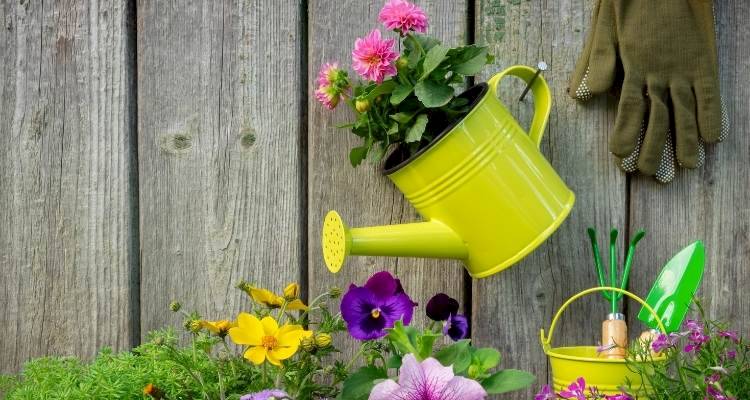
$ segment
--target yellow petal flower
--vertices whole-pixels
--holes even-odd
[[[229,328],[229,335],[234,343],[255,346],[261,345],[264,330],[263,326],[258,318],[253,315],[246,313],[240,313],[237,318],[237,327]]]
[[[250,293],[253,300],[270,308],[279,308],[283,303],[283,298],[266,289],[258,288],[250,288]]]
[[[283,293],[284,298],[285,298],[290,301],[298,298],[299,296],[300,288],[299,290],[299,285],[296,283],[290,283],[284,288]]]
[[[207,321],[203,320],[201,323],[203,328],[218,336],[224,337],[232,327],[238,326],[233,322],[228,321],[230,320]]]
[[[284,360],[294,355],[298,351],[298,346],[294,346],[282,347],[280,346],[268,352],[268,356],[269,360],[272,358],[279,360]]]
[[[262,364],[265,360],[267,353],[266,349],[260,345],[256,347],[251,347],[244,353],[244,357],[253,363],[257,365]]]
[[[297,299],[288,303],[286,307],[287,310],[302,310],[304,311],[308,309],[308,308],[301,300]]]
[[[261,321],[263,327],[263,331],[265,336],[271,336],[275,337],[279,329],[278,324],[275,319],[269,316],[265,316]]]

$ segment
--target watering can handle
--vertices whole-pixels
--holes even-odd
[[[549,115],[551,111],[552,101],[550,89],[543,77],[539,74],[535,80],[534,78],[536,71],[530,67],[520,65],[510,67],[495,75],[487,81],[493,95],[497,98],[497,88],[501,80],[505,77],[509,75],[517,77],[523,80],[528,84],[532,82],[531,89],[534,99],[535,111],[529,131],[529,136],[534,143],[539,147],[546,127]]]
[[[661,320],[661,318],[650,305],[649,305],[642,299],[636,295],[620,288],[603,286],[587,289],[569,298],[560,308],[554,317],[549,328],[548,335],[545,335],[544,329],[541,329],[540,335],[543,348],[546,350],[550,347],[554,330],[558,320],[561,316],[564,310],[572,303],[580,298],[592,293],[601,292],[616,292],[621,293],[629,297],[638,302],[656,318],[659,327],[662,332],[667,332]]]

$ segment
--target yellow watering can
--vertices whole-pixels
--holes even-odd
[[[391,154],[385,162],[385,173],[426,220],[422,222],[349,229],[336,211],[329,211],[324,220],[322,239],[324,259],[330,271],[338,272],[349,255],[451,258],[462,260],[472,277],[481,278],[494,274],[516,263],[531,252],[556,230],[570,212],[574,202],[574,195],[539,151],[540,144],[551,108],[551,93],[542,76],[535,77],[535,70],[525,66],[513,66],[497,74],[487,82],[474,86],[462,94],[471,104],[471,111],[453,126],[449,127],[427,146],[402,163],[398,154]],[[529,83],[534,96],[535,112],[528,135],[497,97],[497,85],[505,76],[515,76]]]

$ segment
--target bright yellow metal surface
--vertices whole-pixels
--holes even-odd
[[[351,254],[432,257],[448,257],[462,259],[472,277],[479,278],[489,276],[510,266],[529,254],[557,229],[569,213],[574,203],[574,196],[538,149],[551,108],[551,94],[543,77],[539,76],[530,87],[534,95],[535,113],[528,135],[497,97],[497,86],[505,76],[516,76],[530,83],[535,71],[527,66],[514,66],[488,80],[489,89],[470,113],[449,132],[411,162],[388,176],[428,222],[393,226],[351,229]],[[330,269],[337,270],[340,266],[328,264]],[[339,261],[332,253],[331,261]]]
[[[543,349],[549,358],[552,372],[552,380],[555,390],[560,390],[565,388],[579,377],[584,377],[588,386],[595,386],[604,394],[612,395],[620,392],[619,388],[629,381],[634,389],[638,390],[639,398],[643,398],[644,385],[640,376],[628,368],[624,359],[608,359],[598,354],[595,346],[583,346],[551,348],[552,337],[557,323],[562,314],[573,302],[586,295],[598,292],[619,292],[633,299],[643,305],[645,309],[655,316],[661,330],[666,331],[655,311],[641,298],[627,291],[613,287],[597,287],[582,291],[568,299],[560,308],[552,320],[547,337],[543,328],[540,332],[540,336]]]

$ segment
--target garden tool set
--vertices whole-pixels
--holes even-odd
[[[621,167],[628,172],[639,171],[662,182],[672,181],[675,174],[675,157],[677,165],[687,168],[696,168],[704,163],[705,155],[704,144],[723,140],[728,134],[727,118],[723,110],[719,88],[713,2],[704,0],[597,0],[590,31],[574,72],[571,77],[568,92],[575,100],[586,101],[596,95],[615,89],[619,90],[619,103],[614,132],[610,139],[610,151],[621,160]]]
[[[664,266],[645,300],[626,290],[636,245],[645,235],[645,231],[638,231],[631,241],[625,259],[621,277],[617,283],[617,259],[616,248],[617,230],[610,231],[610,274],[608,280],[605,275],[594,229],[589,228],[588,232],[593,252],[598,279],[600,286],[585,290],[573,296],[562,305],[552,320],[547,334],[541,329],[541,344],[550,361],[553,385],[557,389],[561,389],[582,375],[591,386],[596,386],[603,394],[612,395],[619,393],[620,387],[626,381],[630,382],[632,388],[640,388],[639,399],[648,391],[642,378],[627,366],[627,362],[647,362],[635,360],[626,361],[628,335],[624,316],[618,307],[618,301],[625,295],[642,305],[637,318],[650,328],[640,336],[649,345],[659,333],[668,334],[679,330],[701,280],[704,266],[704,247],[699,240],[681,250]],[[603,323],[602,346],[552,347],[552,336],[558,321],[564,311],[576,300],[593,293],[601,293],[608,302],[611,313]],[[652,353],[653,360],[662,360],[663,355]]]

